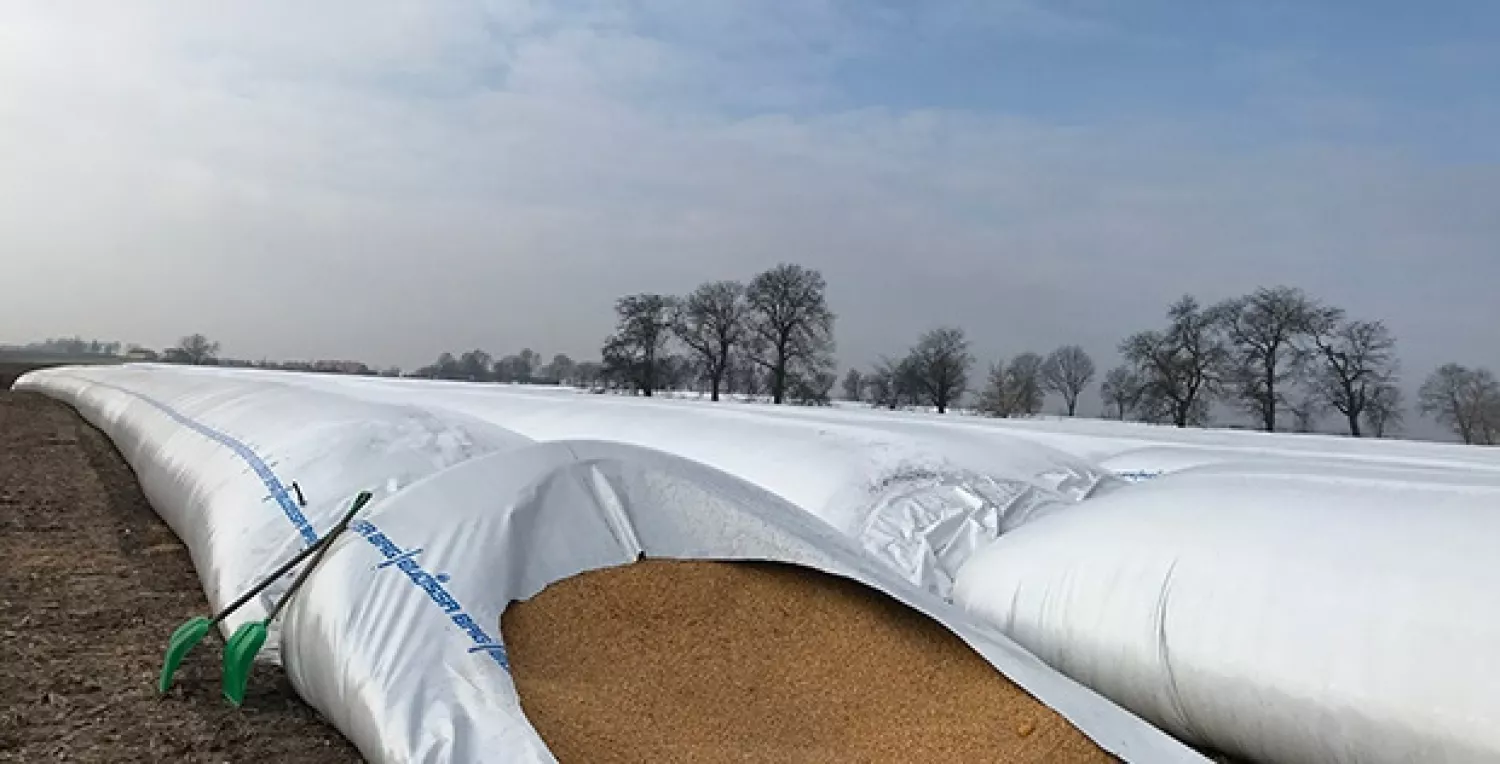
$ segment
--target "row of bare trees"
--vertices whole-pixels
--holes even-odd
[[[1309,432],[1324,412],[1335,411],[1345,420],[1351,435],[1384,434],[1401,420],[1402,405],[1394,338],[1382,322],[1354,318],[1291,287],[1277,285],[1206,307],[1189,295],[1169,306],[1166,327],[1132,334],[1118,346],[1124,362],[1104,375],[1099,388],[1108,415],[1183,426],[1207,424],[1213,403],[1229,405],[1253,417],[1262,430],[1276,431],[1289,419],[1296,429]],[[885,358],[867,373],[852,369],[844,379],[844,396],[879,406],[928,405],[944,413],[967,393],[973,358],[963,331],[953,326],[930,330],[899,360]],[[994,416],[1031,415],[1041,410],[1049,393],[1061,396],[1067,415],[1076,415],[1080,397],[1095,382],[1096,364],[1081,347],[1069,345],[1044,356],[1028,352],[992,364],[977,392],[976,410]],[[1477,439],[1484,436],[1489,421],[1500,438],[1500,387],[1487,371],[1455,368],[1443,376],[1443,393],[1424,394],[1424,409],[1440,413]]]
[[[940,327],[924,334],[905,356],[898,360],[884,358],[867,374],[851,368],[843,380],[844,397],[855,401],[867,400],[874,405],[894,409],[904,405],[929,405],[944,413],[963,396],[969,385],[969,372],[974,362],[964,330],[956,327]]]
[[[104,341],[97,339],[86,340],[77,335],[70,337],[50,338],[21,346],[22,351],[73,356],[118,356],[124,345],[118,341]]]
[[[925,405],[945,413],[960,400],[970,388],[969,374],[975,362],[963,329],[956,327],[941,327],[926,332],[900,360],[884,358],[869,372],[851,369],[842,381],[845,398],[893,409],[905,405]],[[977,409],[993,416],[1031,415],[1041,411],[1048,393],[1061,394],[1069,417],[1075,415],[1080,397],[1088,388],[1096,374],[1094,360],[1080,347],[1072,345],[1059,348],[1046,357],[1030,352],[992,363],[980,393]]]
[[[980,396],[979,407],[981,412],[995,416],[1032,415],[1041,412],[1048,393],[1055,393],[1063,399],[1066,416],[1075,416],[1080,398],[1094,380],[1097,368],[1091,357],[1079,346],[1069,345],[1056,349],[1045,358],[1034,352],[1021,353],[1007,362],[997,361],[990,366],[987,383]]]
[[[1214,404],[1230,406],[1252,417],[1261,429],[1311,431],[1327,412],[1337,413],[1352,436],[1385,436],[1401,424],[1404,408],[1395,338],[1381,321],[1355,318],[1292,287],[1274,285],[1208,306],[1187,294],[1167,308],[1165,327],[1131,334],[1118,347],[1124,362],[1104,374],[1098,388],[1106,416],[1188,427],[1208,424]],[[482,350],[444,354],[414,375],[445,379],[608,387],[650,395],[658,390],[697,387],[717,401],[726,392],[768,396],[775,402],[825,403],[833,385],[834,315],[826,303],[826,283],[818,271],[785,262],[743,283],[730,280],[705,283],[687,295],[635,294],[617,300],[618,325],[604,343],[602,362],[577,362],[560,353],[547,363],[530,348],[497,359]],[[944,414],[973,392],[977,412],[1002,417],[1038,414],[1051,394],[1059,395],[1070,417],[1096,378],[1096,364],[1080,346],[1067,345],[1044,356],[1030,351],[992,363],[974,386],[975,359],[963,329],[947,326],[929,330],[901,358],[883,358],[869,370],[850,369],[843,380],[843,397],[881,407],[929,406]],[[1419,390],[1417,411],[1448,428],[1465,444],[1500,444],[1500,380],[1490,369],[1449,363],[1435,370]],[[195,333],[163,353],[163,360],[214,364],[220,344]]]
[[[1342,309],[1321,304],[1298,289],[1283,286],[1258,289],[1249,295],[1205,308],[1189,295],[1169,308],[1167,329],[1133,335],[1120,346],[1127,363],[1107,373],[1100,393],[1121,419],[1133,410],[1148,421],[1168,421],[1179,426],[1206,422],[1209,402],[1217,397],[1256,417],[1264,431],[1277,430],[1282,412],[1289,414],[1299,431],[1309,431],[1323,411],[1334,411],[1344,419],[1349,435],[1382,437],[1402,423],[1404,410],[1395,337],[1381,321],[1350,318]],[[1494,445],[1500,442],[1500,380],[1487,368],[1448,363],[1435,370],[1419,389],[1417,411],[1451,430],[1465,444]]]
[[[1250,294],[1205,307],[1193,296],[1184,296],[1168,308],[1166,328],[1134,333],[1119,345],[1125,364],[1107,373],[1101,391],[1107,407],[1122,418],[1133,413],[1140,419],[1184,427],[1206,423],[1212,402],[1222,402],[1249,414],[1266,432],[1280,429],[1286,414],[1299,430],[1307,431],[1324,411],[1334,410],[1346,421],[1349,433],[1357,438],[1367,430],[1380,437],[1400,420],[1402,408],[1394,337],[1382,322],[1351,318],[1342,309],[1324,304],[1295,288],[1279,286],[1260,288]]]
[[[603,344],[603,377],[617,385],[648,396],[657,391],[678,386],[683,375],[671,373],[673,369],[687,369],[686,377],[702,383],[715,402],[730,388],[753,394],[763,388],[774,401],[825,402],[833,385],[834,315],[826,303],[826,282],[819,271],[786,262],[754,276],[747,284],[730,280],[707,282],[685,296],[644,293],[625,296],[616,301],[617,327]]]
[[[523,384],[568,384],[587,388],[595,385],[601,377],[602,367],[598,362],[575,362],[570,356],[561,353],[554,355],[550,362],[543,362],[543,356],[530,348],[524,348],[520,352],[496,358],[484,350],[474,349],[456,355],[444,351],[434,363],[417,369],[411,376],[450,380],[478,381]]]

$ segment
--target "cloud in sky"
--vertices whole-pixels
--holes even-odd
[[[1492,87],[1500,54],[1473,41],[1496,29],[1495,14],[1476,3],[1467,25],[1323,4],[1269,2],[1219,7],[1154,0],[1126,7],[1094,0],[912,3],[827,0],[793,3],[599,0],[566,2],[272,1],[235,4],[28,2],[7,5],[0,28],[0,216],[8,296],[0,304],[0,340],[77,333],[159,344],[202,330],[238,356],[350,356],[411,366],[464,347],[592,354],[609,327],[612,298],[630,290],[683,291],[708,278],[744,277],[784,259],[823,269],[838,313],[841,361],[862,365],[938,323],[962,323],[987,359],[1077,341],[1108,362],[1124,333],[1156,324],[1170,299],[1189,290],[1210,301],[1269,283],[1292,283],[1394,327],[1412,379],[1448,358],[1496,364],[1500,157],[1489,139],[1500,122]]]

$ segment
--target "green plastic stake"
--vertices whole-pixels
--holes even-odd
[[[176,671],[185,657],[210,631],[216,620],[201,616],[196,616],[179,626],[171,635],[157,686],[160,693],[164,693],[169,689]]]
[[[275,571],[258,583],[213,617],[196,616],[183,623],[174,631],[169,640],[157,686],[160,693],[166,693],[172,683],[176,672],[187,655],[215,626],[297,565],[326,546],[333,536],[331,532],[285,562]],[[356,500],[356,505],[346,516],[349,520],[369,499],[369,492],[362,492]]]
[[[356,515],[373,497],[367,490],[357,496],[352,507],[318,544],[311,560],[280,598],[264,621],[244,622],[227,641],[223,657],[222,694],[236,708],[242,704],[254,663],[254,659],[266,640],[269,626],[318,564],[332,543],[348,526]]]
[[[196,616],[181,624],[171,635],[158,682],[158,692],[165,693],[171,685],[176,672],[187,655],[217,624],[271,584],[283,576],[299,563],[315,552],[324,542],[320,541],[300,552],[213,617]]]
[[[227,641],[223,655],[222,693],[231,704],[237,707],[242,704],[255,657],[267,638],[269,619],[262,621],[253,621],[242,624]]]

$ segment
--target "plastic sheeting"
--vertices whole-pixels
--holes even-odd
[[[977,553],[957,576],[953,602],[1009,635],[1057,668],[1179,736],[1255,761],[1291,764],[1500,762],[1500,676],[1497,541],[1500,537],[1500,477],[1491,472],[1408,466],[1261,461],[1185,468],[1028,524]]]
[[[979,546],[1023,522],[1125,484],[1108,470],[1044,445],[1009,435],[994,428],[875,416],[862,418],[814,409],[736,405],[707,406],[687,401],[601,396],[491,385],[285,374],[277,375],[284,383],[322,392],[332,390],[369,402],[411,404],[473,416],[540,442],[575,439],[604,440],[656,449],[725,471],[755,484],[817,516],[852,537],[915,584],[946,597],[955,572]],[[195,369],[192,373],[215,378],[225,372]]]
[[[418,479],[482,454],[529,444],[529,440],[476,419],[441,411],[347,400],[334,395],[273,384],[242,375],[226,375],[209,384],[194,376],[131,367],[85,368],[36,371],[17,381],[16,388],[39,390],[67,402],[109,437],[133,468],[148,500],[186,545],[214,609],[223,606],[334,524],[358,491],[368,489],[378,497],[395,493]],[[290,579],[279,581],[223,622],[227,634],[246,621],[263,619]],[[265,649],[274,658],[275,639]]]
[[[349,737],[369,760],[381,762],[554,761],[520,709],[497,628],[504,606],[578,572],[634,561],[641,554],[689,559],[766,559],[798,564],[853,578],[897,598],[947,626],[1011,679],[1128,762],[1202,762],[1207,760],[1146,723],[1057,672],[1005,637],[970,621],[943,599],[911,584],[844,534],[760,487],[683,458],[621,444],[572,440],[533,444],[526,437],[453,411],[352,398],[250,374],[201,374],[162,369],[88,369],[35,372],[18,383],[70,402],[114,440],[137,472],[153,504],[188,544],[215,609],[325,527],[358,490],[375,489],[377,500],[335,545],[289,607],[277,635],[289,677],[299,693]],[[243,619],[259,617],[277,593],[268,592],[222,627],[227,634]],[[283,487],[296,478],[310,501],[301,507]]]

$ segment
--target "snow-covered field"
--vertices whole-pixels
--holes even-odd
[[[1222,430],[1191,430],[1091,419],[1002,420],[843,406],[816,408],[594,394],[565,389],[205,369],[130,367],[75,373],[115,389],[169,396],[181,420],[203,421],[310,475],[356,473],[360,480],[385,480],[388,493],[479,460],[498,465],[523,444],[552,443],[582,453],[597,444],[650,449],[733,476],[796,507],[854,542],[867,558],[1025,648],[1070,677],[1180,738],[1264,762],[1500,761],[1499,610],[1493,594],[1500,589],[1500,450],[1432,443]]]

